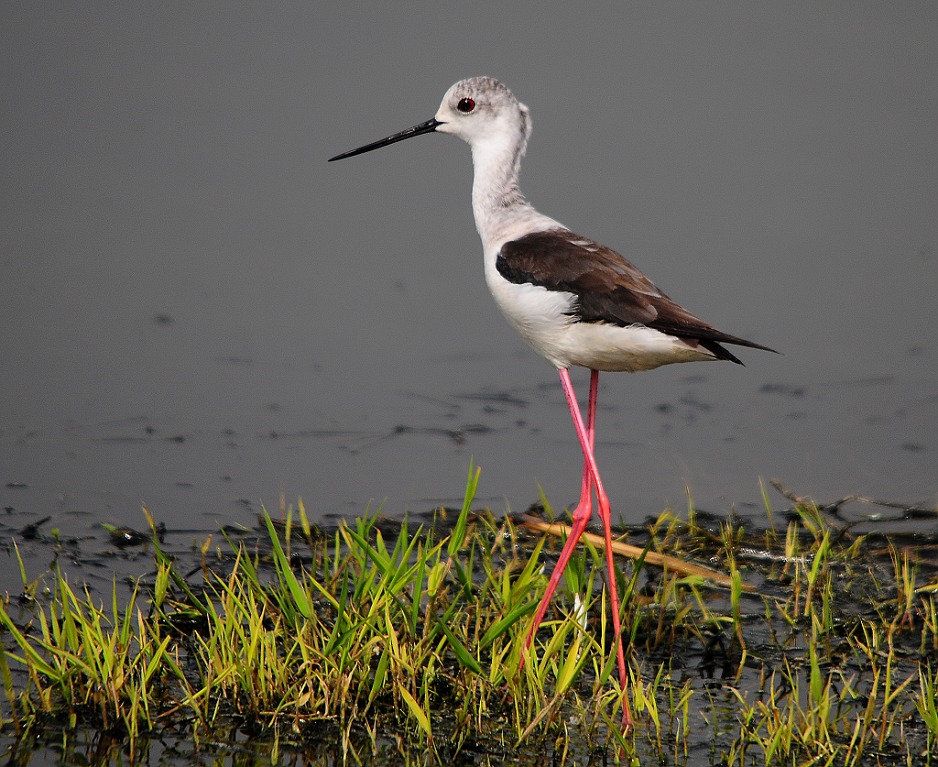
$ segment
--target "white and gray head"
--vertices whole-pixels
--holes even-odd
[[[510,90],[498,80],[490,77],[474,77],[457,82],[447,91],[434,118],[439,124],[437,131],[458,136],[475,148],[487,142],[507,143],[522,156],[531,133],[531,122],[528,108],[517,100]]]
[[[490,77],[481,76],[461,80],[448,89],[435,116],[431,119],[383,139],[333,157],[330,161],[343,159],[374,150],[409,138],[434,132],[451,134],[465,140],[475,150],[485,146],[488,151],[503,155],[506,151],[518,159],[523,155],[532,129],[528,108],[518,101],[509,89],[499,81]]]

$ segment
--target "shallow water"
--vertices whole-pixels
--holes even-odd
[[[381,501],[392,516],[458,500],[471,459],[483,467],[481,493],[493,507],[525,508],[543,490],[557,507],[575,501],[581,466],[556,375],[514,336],[487,295],[469,206],[470,162],[465,146],[447,137],[429,137],[335,165],[327,157],[428,118],[449,83],[484,72],[503,78],[532,109],[535,127],[522,185],[539,208],[629,256],[674,298],[723,329],[778,348],[784,356],[742,350],[745,366],[678,366],[637,376],[603,376],[597,452],[615,511],[631,523],[685,501],[688,486],[698,506],[721,511],[760,504],[759,478],[779,477],[797,492],[826,501],[850,493],[935,505],[938,358],[934,334],[938,270],[938,103],[934,98],[938,13],[933,6],[784,9],[733,4],[710,8],[645,7],[585,16],[560,4],[548,14],[523,4],[493,8],[483,23],[475,10],[440,7],[420,14],[306,8],[229,12],[161,7],[1,9],[3,226],[0,230],[0,505],[16,518],[82,537],[104,522],[142,526],[142,502],[178,534],[252,520],[259,507],[302,497],[313,516],[350,515]]]

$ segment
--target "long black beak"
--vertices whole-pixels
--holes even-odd
[[[434,118],[383,139],[335,156],[329,159],[330,162],[347,158],[371,151],[413,137],[433,132],[443,123]]]

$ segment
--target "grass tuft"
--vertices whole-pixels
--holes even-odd
[[[265,760],[326,740],[334,745],[327,759],[360,764],[392,751],[409,763],[451,763],[483,752],[496,758],[544,755],[561,760],[603,751],[614,761],[686,764],[704,747],[712,764],[937,764],[938,620],[935,616],[936,563],[931,549],[849,534],[817,507],[798,503],[783,530],[709,517],[691,507],[685,522],[668,511],[616,544],[623,554],[620,590],[631,680],[627,695],[638,726],[627,735],[617,729],[625,692],[617,682],[600,544],[592,537],[571,561],[563,587],[523,666],[519,653],[546,580],[542,569],[563,526],[498,517],[473,505],[480,471],[471,466],[463,505],[451,521],[444,512],[415,526],[367,515],[324,534],[311,523],[301,502],[273,519],[265,510],[256,530],[231,534],[213,557],[210,537],[198,548],[201,565],[187,574],[163,548],[161,531],[148,514],[154,573],[121,601],[116,582],[106,600],[68,578],[57,566],[32,581],[17,551],[23,597],[0,604],[0,676],[4,692],[0,728],[20,742],[39,733],[105,731],[135,759],[146,759],[148,735],[183,730],[195,745],[225,741],[239,730],[266,744]]]

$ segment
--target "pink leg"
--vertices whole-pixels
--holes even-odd
[[[608,584],[619,675],[623,691],[628,687],[628,676],[624,656],[619,613],[619,606],[612,545],[611,520],[611,510],[609,501],[602,484],[593,450],[592,441],[586,431],[567,369],[561,369],[559,373],[566,398],[593,482],[597,497],[598,512],[604,528],[605,548],[608,579]],[[623,726],[630,730],[632,724],[628,702],[628,697],[623,697]]]
[[[604,533],[609,593],[620,682],[624,692],[628,683],[628,676],[624,656],[619,613],[619,604],[612,546],[611,521],[611,510],[608,498],[603,487],[593,451],[593,432],[588,432],[583,420],[570,379],[568,370],[560,368],[559,373],[567,402],[578,436],[587,466],[589,475],[596,492],[599,515],[604,527]],[[627,697],[623,697],[623,728],[630,729],[632,724]],[[565,546],[564,551],[582,534],[585,523],[578,525],[575,520],[574,528]],[[581,511],[582,499],[577,511]]]
[[[564,571],[580,538],[592,516],[592,485],[589,463],[585,457],[580,499],[572,515],[573,524],[564,546],[553,569],[545,591],[525,640],[524,651],[529,648],[546,612]],[[594,443],[596,399],[597,401],[599,371],[592,370],[591,374],[587,424],[587,435],[591,450]],[[522,654],[522,665],[525,658]]]

